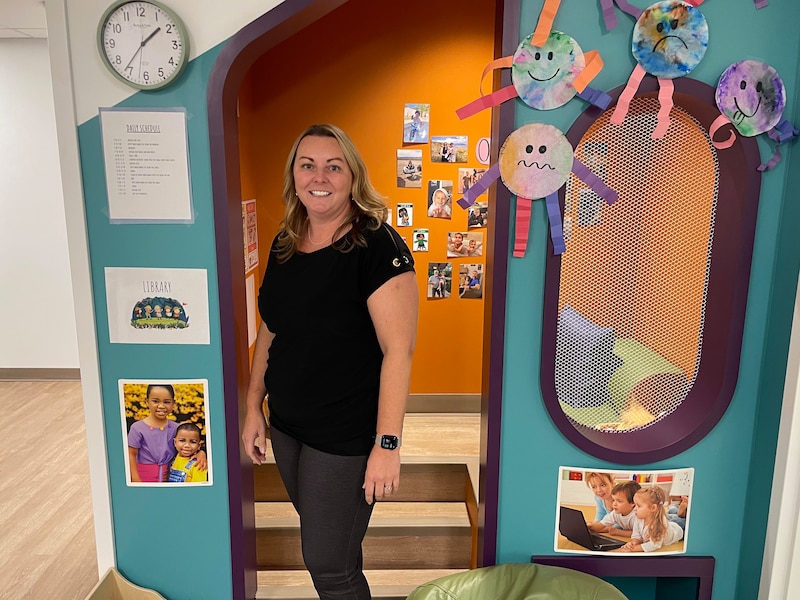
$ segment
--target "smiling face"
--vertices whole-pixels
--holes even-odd
[[[193,456],[200,450],[200,436],[198,432],[184,429],[178,430],[174,439],[174,444],[179,456],[187,458]]]
[[[531,45],[533,34],[523,40],[514,55],[512,65],[512,81],[520,98],[531,107],[542,110],[557,108],[565,104],[578,93],[573,86],[574,80],[586,66],[583,52],[573,38],[566,34],[553,30],[542,48]]]
[[[556,191],[565,183],[570,174],[574,160],[572,147],[561,131],[551,125],[542,123],[532,123],[523,126],[511,133],[500,150],[499,163],[501,178],[508,189],[518,196],[531,199],[543,198]]]
[[[708,27],[705,17],[697,8],[679,0],[669,0],[655,3],[643,11],[634,28],[632,46],[633,56],[645,71],[657,77],[672,79],[686,75],[692,71],[704,56],[708,43]]]
[[[166,420],[173,410],[175,402],[172,394],[166,387],[158,386],[153,386],[150,391],[146,399],[147,405],[152,416],[159,420]]]
[[[307,136],[299,142],[293,168],[293,174],[296,192],[300,201],[306,209],[311,219],[317,218],[328,221],[333,220],[340,222],[350,209],[350,197],[353,181],[353,176],[338,141],[334,137],[320,136]]]
[[[770,130],[781,120],[785,106],[785,89],[782,81],[775,69],[765,63],[753,60],[746,60],[731,65],[721,76],[715,95],[717,105],[723,115],[727,117],[741,134],[748,138]]]

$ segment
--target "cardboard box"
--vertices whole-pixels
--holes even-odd
[[[154,591],[140,587],[126,580],[115,568],[110,568],[84,600],[166,600],[163,596]]]

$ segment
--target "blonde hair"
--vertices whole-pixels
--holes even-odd
[[[597,478],[602,480],[604,479],[608,482],[609,486],[613,488],[614,484],[614,478],[613,474],[606,472],[585,472],[585,480],[587,487],[591,488],[591,479]]]
[[[647,503],[656,507],[651,521],[646,523],[651,541],[658,542],[664,537],[667,529],[666,508],[665,504],[666,500],[666,495],[662,488],[655,486],[647,486],[640,489],[634,496],[638,496]]]
[[[308,127],[295,141],[289,153],[284,171],[284,181],[282,195],[285,207],[284,216],[279,226],[276,254],[279,262],[286,262],[297,250],[308,229],[308,213],[296,194],[293,170],[299,144],[306,137],[310,136],[334,138],[338,142],[352,175],[352,183],[350,201],[350,211],[347,217],[334,233],[333,247],[342,252],[348,252],[356,246],[365,247],[366,243],[362,230],[367,229],[376,230],[387,219],[387,208],[383,196],[377,192],[370,181],[365,163],[354,143],[342,129],[330,124],[316,124]],[[339,238],[349,227],[351,231]]]

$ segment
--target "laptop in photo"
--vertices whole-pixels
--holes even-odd
[[[559,523],[559,532],[569,540],[590,550],[597,551],[606,551],[615,549],[623,546],[627,542],[593,533],[589,530],[582,512],[562,505],[560,506]]]

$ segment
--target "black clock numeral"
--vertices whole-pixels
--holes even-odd
[[[148,71],[144,71],[142,77],[145,82],[148,82],[150,78],[149,72]]]
[[[145,8],[141,6],[137,6],[136,9],[137,17],[145,17]]]
[[[172,48],[176,50],[180,48],[180,45],[178,41],[176,40],[172,40]]]
[[[133,67],[131,66],[127,66],[124,70],[130,78],[131,77],[133,76]]]
[[[113,23],[111,26],[113,32],[116,33],[120,33],[122,32],[122,28],[121,24],[117,23]]]
[[[109,48],[115,48],[116,44],[115,39],[113,38],[109,38],[107,41]]]
[[[121,56],[120,55],[116,55],[114,61],[115,64],[121,64],[122,62]]]
[[[158,75],[160,78],[164,78],[165,77],[165,73],[163,67],[159,67],[158,70]]]
[[[165,27],[165,30],[167,34],[172,34],[173,32],[173,25],[168,23]]]
[[[173,66],[175,65],[174,59],[175,58],[171,57],[168,59],[168,63]]]
[[[130,13],[126,10],[124,11],[122,11],[123,17],[125,21],[130,21]]]

